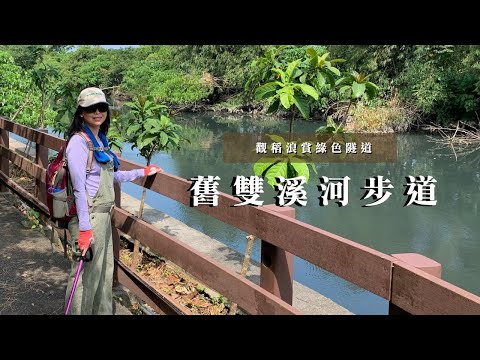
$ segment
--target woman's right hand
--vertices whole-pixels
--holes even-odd
[[[163,171],[159,166],[155,165],[150,165],[145,168],[144,169],[144,176],[150,176]]]

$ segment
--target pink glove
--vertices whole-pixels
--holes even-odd
[[[87,230],[85,231],[80,231],[79,234],[78,245],[81,251],[87,250],[89,248],[90,244],[93,240],[93,234],[92,230]]]
[[[154,165],[150,165],[145,168],[144,169],[144,176],[150,176],[157,173],[157,172],[161,172],[163,170],[158,166]]]

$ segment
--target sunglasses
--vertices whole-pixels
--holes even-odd
[[[107,112],[109,108],[108,104],[102,103],[98,103],[100,104],[95,104],[88,107],[83,108],[84,111],[88,113],[93,113],[97,111],[97,109],[101,112]]]

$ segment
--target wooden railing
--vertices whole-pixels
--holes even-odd
[[[256,285],[177,239],[128,213],[120,207],[116,207],[113,214],[114,230],[120,230],[177,264],[207,285],[217,290],[251,314],[300,314],[298,310],[291,306],[291,262],[287,259],[293,255],[304,259],[389,301],[393,313],[430,314],[480,314],[480,297],[438,278],[439,273],[424,271],[409,264],[409,257],[388,255],[295,219],[291,211],[270,205],[261,207],[248,206],[232,207],[241,201],[229,194],[220,193],[217,207],[199,206],[195,209],[253,235],[262,240],[261,286]],[[65,140],[18,124],[0,117],[0,191],[9,187],[31,204],[48,214],[43,193],[38,189],[34,197],[9,178],[9,160],[38,180],[38,187],[42,187],[45,176],[45,148],[59,150]],[[136,180],[133,182],[189,206],[191,181],[165,173],[158,173],[154,179],[150,177]],[[159,312],[166,300],[120,263],[117,269],[119,281],[130,287]],[[37,143],[37,154],[35,163],[17,154],[8,148],[9,131]],[[143,166],[120,158],[120,170],[129,170]],[[419,255],[415,259],[423,259],[428,263],[428,259]]]

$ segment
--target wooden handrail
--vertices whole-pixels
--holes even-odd
[[[218,207],[196,207],[196,209],[281,248],[388,300],[410,313],[417,314],[480,314],[480,297],[399,261],[391,256],[292,218],[261,207],[246,206],[232,207],[241,201],[229,194],[220,193]],[[137,231],[140,238],[152,248],[158,248],[176,258],[180,265],[199,275],[202,271],[193,264],[198,260],[212,271],[203,275],[211,286],[220,289],[234,301],[254,312],[267,313],[271,310],[276,313],[297,311],[278,299],[278,304],[254,285],[212,261],[187,246],[181,244],[167,234],[131,216],[120,209],[115,209],[115,225],[126,232]],[[190,202],[190,181],[170,174],[160,173],[153,177],[140,179],[133,182],[151,190],[167,196],[188,206]],[[59,150],[64,140],[10,121],[0,116],[0,134],[5,140],[5,130],[27,138],[51,149]],[[0,145],[0,164],[4,164],[6,159],[16,164],[36,178],[43,176],[45,169]],[[126,170],[142,167],[142,165],[120,158],[121,169]],[[18,192],[19,188],[13,181],[7,178],[8,174],[0,173],[0,180]],[[257,295],[256,301],[261,298],[261,303],[252,303],[245,300],[245,292],[254,291]],[[241,292],[231,288],[222,276],[235,282],[236,286],[245,287]],[[153,238],[141,235],[145,229],[154,232]],[[183,256],[174,255],[181,249]],[[39,203],[40,209],[45,209],[45,204]],[[276,304],[278,310],[273,311],[272,304]],[[174,246],[175,250],[169,249],[168,244]]]

